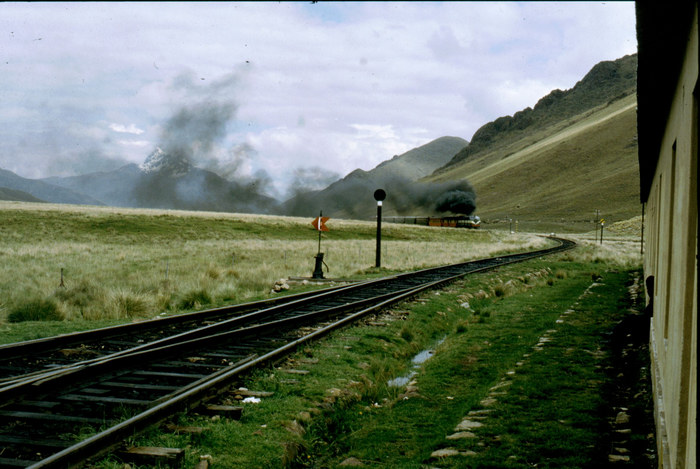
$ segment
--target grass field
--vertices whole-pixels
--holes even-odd
[[[274,283],[281,278],[311,276],[318,247],[318,233],[307,219],[268,216],[172,211],[138,210],[9,202],[0,204],[0,254],[4,258],[0,270],[0,325],[3,343],[81,329],[268,297]],[[400,271],[488,256],[502,252],[543,247],[548,241],[530,234],[511,234],[495,231],[474,231],[387,224],[383,226],[382,269],[374,269],[376,224],[370,222],[331,220],[328,224],[331,231],[323,234],[322,247],[327,265],[326,278],[358,279]]]

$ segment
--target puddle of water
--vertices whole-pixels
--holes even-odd
[[[407,385],[410,381],[417,373],[418,372],[412,371],[409,375],[392,379],[387,382],[387,385],[393,387],[403,387]]]
[[[419,365],[423,363],[429,359],[434,354],[434,350],[424,350],[418,354],[412,359],[412,363],[415,365]]]
[[[424,350],[420,352],[412,358],[413,369],[416,369],[434,355],[435,351],[434,349],[444,342],[446,336],[437,342],[433,348]],[[407,385],[413,377],[417,376],[417,371],[411,371],[408,375],[391,379],[387,383],[388,386],[397,387],[402,387]]]

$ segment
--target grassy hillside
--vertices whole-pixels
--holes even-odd
[[[504,116],[484,125],[475,132],[468,146],[459,151],[445,167],[451,167],[480,152],[508,145],[542,129],[565,122],[579,115],[634,93],[636,89],[637,54],[632,54],[613,61],[604,61],[597,64],[571,89],[564,91],[557,89],[540,99],[533,108],[527,108],[510,116]]]
[[[466,179],[474,186],[477,196],[477,211],[487,226],[491,223],[504,222],[509,217],[519,220],[520,229],[570,231],[591,229],[596,210],[609,222],[631,218],[640,213],[638,180],[636,125],[636,96],[631,94],[544,128],[540,127],[531,132],[524,132],[519,137],[499,146],[490,146],[444,168],[426,179],[433,182]]]

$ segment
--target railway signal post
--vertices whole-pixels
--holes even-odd
[[[329,231],[328,227],[324,223],[329,220],[329,217],[322,217],[322,210],[318,217],[312,221],[312,224],[319,234],[318,249],[317,255],[315,257],[315,268],[311,278],[315,278],[323,279],[323,264],[325,264],[323,260],[324,254],[321,250],[321,240],[322,232]]]
[[[374,193],[374,198],[377,202],[377,224],[376,247],[376,262],[375,264],[377,268],[381,267],[381,229],[382,207],[382,203],[386,196],[386,192],[382,189],[377,189]]]

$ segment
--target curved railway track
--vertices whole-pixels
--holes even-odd
[[[248,370],[280,358],[305,343],[372,312],[468,274],[569,249],[575,245],[571,241],[554,238],[560,244],[553,248],[432,268],[352,285],[229,308],[223,308],[169,318],[0,347],[0,357],[8,370],[0,384],[0,467],[62,468],[77,467],[85,460],[114,448],[125,438],[178,412],[197,407],[232,385]],[[75,349],[79,351],[72,357],[62,351]],[[28,373],[19,372],[26,365]]]

